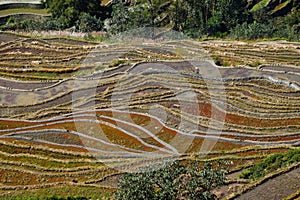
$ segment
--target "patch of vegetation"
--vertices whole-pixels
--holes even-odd
[[[253,62],[248,65],[252,67],[257,67],[261,65],[262,63],[258,61],[254,62]]]
[[[76,29],[81,32],[89,32],[97,30],[101,30],[103,25],[101,19],[96,17],[97,16],[91,16],[91,15],[87,13],[83,13],[83,14],[79,16],[79,18],[76,22]]]
[[[217,57],[213,57],[213,59],[216,65],[221,66],[231,66],[230,62],[228,62],[230,61],[223,58]]]
[[[105,40],[106,39],[106,35],[94,35],[91,33],[87,33],[84,37],[84,39],[88,41],[101,42]]]
[[[300,161],[300,148],[296,148],[296,149],[289,150],[288,152],[284,153],[271,154],[261,162],[258,163],[248,169],[239,175],[240,178],[256,180],[260,178],[265,176],[267,174],[279,169]]]
[[[212,189],[225,183],[225,171],[217,168],[214,169],[210,163],[204,164],[202,171],[196,164],[190,167],[186,167],[178,162],[180,161],[176,161],[169,165],[165,164],[159,170],[141,173],[128,173],[123,176],[119,184],[119,189],[115,195],[116,200],[139,199],[148,200],[175,199],[193,199],[198,200],[211,199],[215,199],[215,195],[211,191]]]
[[[104,65],[100,65],[96,67],[95,66],[95,71],[99,71],[105,69],[105,66]]]
[[[126,63],[126,60],[113,60],[109,65],[110,68],[119,66],[120,65]]]
[[[41,72],[36,72],[32,75],[36,76],[50,78],[51,79],[59,77],[58,76],[58,74],[57,73],[53,73]]]

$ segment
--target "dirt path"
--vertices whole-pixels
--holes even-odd
[[[250,199],[261,200],[279,200],[284,198],[295,192],[300,189],[300,167],[289,172],[270,180],[237,198],[237,200],[246,200]]]

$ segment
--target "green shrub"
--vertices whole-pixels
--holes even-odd
[[[83,13],[76,22],[76,30],[80,31],[81,32],[87,32],[98,31],[102,29],[103,25],[103,24],[99,17],[98,19],[96,16],[91,16],[91,15],[87,13]]]
[[[113,60],[109,65],[110,68],[118,66],[123,64],[126,63],[126,60]]]

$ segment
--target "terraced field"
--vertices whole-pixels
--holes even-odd
[[[22,19],[26,19],[30,18],[33,19],[43,17],[49,17],[50,15],[46,9],[45,10],[40,0],[0,0],[0,24],[2,25],[6,23],[9,18],[13,16],[13,17]]]
[[[236,178],[240,172],[265,158],[269,154],[287,151],[292,148],[299,148],[300,136],[300,64],[300,44],[284,41],[247,43],[239,42],[175,40],[152,43],[148,41],[125,43],[94,43],[76,39],[56,38],[35,38],[2,31],[0,35],[0,117],[0,198],[46,196],[50,194],[87,196],[91,198],[105,198],[116,189],[118,177],[124,172],[149,169],[169,160],[179,159],[185,163],[195,159],[205,162],[229,161],[228,185],[216,191],[220,198],[234,199],[239,193],[247,193],[253,182]],[[299,164],[283,169],[287,172],[298,168]],[[232,66],[217,66],[212,60]]]

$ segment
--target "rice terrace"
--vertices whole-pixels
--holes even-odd
[[[0,62],[0,199],[122,199],[119,191],[124,175],[133,173],[137,176],[164,171],[163,166],[176,166],[177,161],[183,166],[196,165],[198,174],[208,166],[213,167],[207,172],[213,174],[218,167],[224,169],[224,183],[208,186],[209,199],[300,199],[300,42],[296,39],[273,39],[237,40],[227,37],[194,38],[173,27],[173,21],[160,21],[161,28],[134,28],[115,32],[108,28],[101,28],[102,32],[82,31],[82,24],[76,22],[73,28],[69,26],[61,30],[24,30],[18,26],[20,21],[28,17],[34,20],[58,20],[51,15],[51,6],[43,5],[43,1],[0,1]],[[193,174],[185,172],[173,180],[183,184],[178,185],[176,198],[155,196],[155,199],[202,199],[195,197],[187,196],[185,187]],[[268,12],[277,14],[292,5],[292,1],[280,1],[281,3]],[[267,5],[273,5],[274,1],[256,1],[256,5],[247,6],[250,13]],[[138,6],[138,1],[126,1],[126,6]],[[111,11],[110,27],[114,27],[114,11]],[[112,5],[112,10],[117,9],[113,2],[105,2],[105,8]],[[157,183],[154,188],[156,196],[162,187]],[[159,13],[160,19],[168,20],[164,13]],[[137,199],[152,199],[148,196]],[[169,5],[163,4],[164,10]]]

